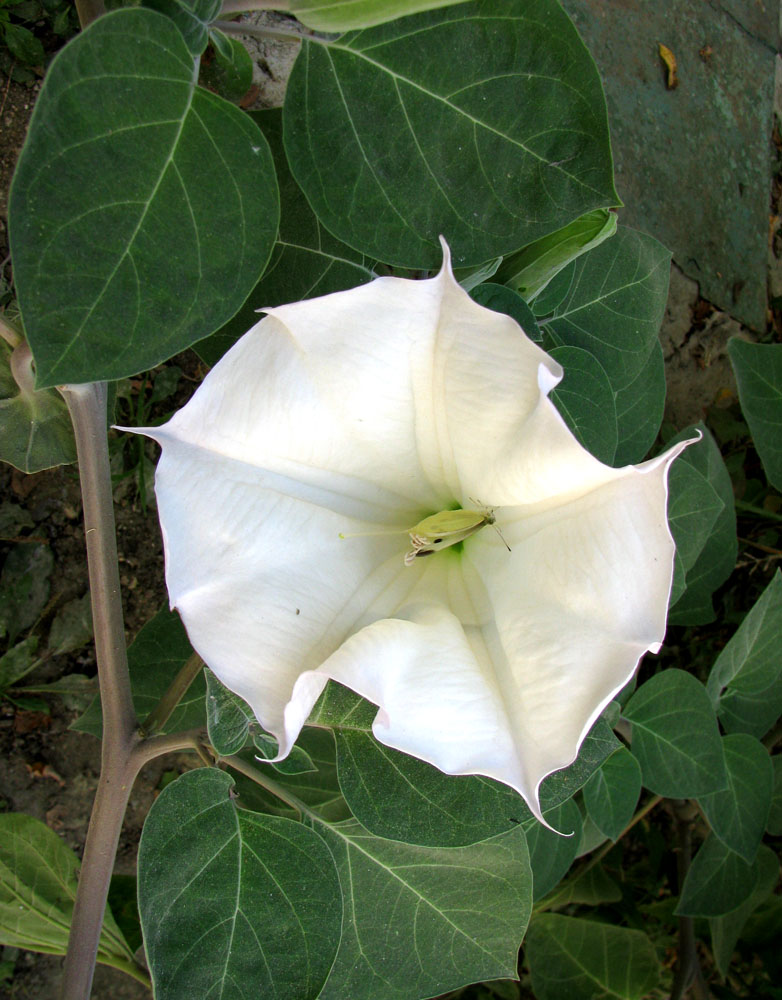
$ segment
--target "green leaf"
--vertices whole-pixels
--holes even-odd
[[[48,638],[49,652],[53,655],[59,655],[79,649],[92,640],[93,632],[91,598],[89,591],[80,598],[75,598],[64,605],[57,613],[52,623]]]
[[[41,822],[29,815],[0,813],[0,944],[63,956],[66,952],[80,863],[74,852],[52,831]],[[98,962],[121,967],[132,965],[132,954],[108,909],[104,917],[98,952]]]
[[[666,393],[666,383],[662,348],[659,342],[653,346],[647,362],[633,381],[624,388],[614,392],[618,434],[618,445],[612,464],[617,467],[641,462],[647,455],[658,434],[663,418]]]
[[[640,1000],[656,987],[659,977],[659,964],[654,947],[649,939],[639,931],[556,914],[544,913],[533,918],[525,943],[525,957],[531,970],[533,991],[537,1000],[610,1000]]]
[[[761,459],[769,481],[776,489],[782,490],[782,344],[753,344],[733,337],[728,344],[728,353],[736,376],[741,407],[750,429],[755,446]]]
[[[454,847],[472,844],[513,828],[530,815],[522,799],[507,786],[481,777],[445,775],[434,766],[380,744],[369,732],[344,730],[336,732],[338,773],[342,791],[353,813],[370,832],[388,839],[434,847]]]
[[[694,468],[712,488],[724,506],[712,526],[710,535],[694,564],[686,573],[686,591],[671,607],[668,623],[679,625],[708,623],[714,619],[712,594],[733,571],[737,552],[736,517],[731,479],[716,442],[703,424],[699,423],[693,428],[688,428],[675,438],[674,442],[692,435],[695,429],[700,430],[704,437],[702,442],[690,446],[676,463],[674,469],[683,461]]]
[[[553,831],[530,819],[524,824],[533,876],[533,899],[536,903],[555,887],[569,869],[577,854],[582,826],[582,820],[580,810],[574,801],[570,799],[543,814]]]
[[[564,369],[564,379],[552,392],[551,397],[568,426],[583,446],[602,462],[609,464],[613,461],[618,441],[618,435],[614,397],[608,377],[598,360],[587,351],[577,347],[558,347],[548,352]]]
[[[677,915],[695,917],[719,917],[734,910],[748,900],[757,886],[760,869],[757,859],[753,864],[749,864],[724,844],[712,833],[701,846],[691,864],[681,890],[681,896],[676,911]]]
[[[680,798],[695,797],[727,788],[727,779],[723,751],[715,714],[705,689],[695,677],[679,669],[667,669],[653,676],[634,693],[624,710],[624,716],[632,725],[632,752],[640,764],[644,786],[663,796]]]
[[[324,32],[338,32],[372,26],[418,12],[465,2],[462,0],[290,0],[289,9],[301,22],[311,29]]]
[[[182,34],[189,51],[194,56],[199,56],[206,48],[208,41],[208,26],[218,15],[221,5],[221,0],[143,0],[143,5],[164,15],[172,20]]]
[[[771,758],[774,775],[774,788],[772,801],[767,826],[767,832],[773,836],[778,836],[782,835],[782,754],[777,754]]]
[[[431,765],[387,747],[375,740],[369,731],[340,726],[336,733],[340,787],[354,815],[372,833],[391,839],[430,846],[453,847],[477,842],[531,820],[531,814],[520,796],[509,787],[485,777],[447,775]],[[549,776],[542,785],[540,795],[544,812],[570,799],[608,755],[616,749],[618,742],[604,721],[599,719],[584,741],[576,761],[569,767]]]
[[[157,1000],[181,1000],[218,995],[239,999],[249,987],[254,996],[273,996],[282,1000],[305,1000],[317,997],[332,965],[340,934],[340,885],[330,853],[316,832],[284,818],[262,815],[238,809],[231,796],[232,778],[222,771],[204,768],[186,773],[165,788],[153,805],[143,829],[138,858],[139,904],[145,944]]]
[[[689,447],[673,465],[669,474],[668,521],[676,546],[673,584],[670,600],[672,606],[686,590],[688,574],[696,564],[714,530],[725,504],[708,478],[708,471],[697,452],[698,448],[708,449],[708,442],[703,441]]]
[[[175,24],[151,10],[119,9],[96,20],[56,56],[43,83],[11,189],[9,220],[16,286],[28,338],[35,357],[38,386],[121,378],[156,365],[225,323],[245,299],[267,263],[278,227],[278,197],[271,156],[260,130],[238,109],[195,85],[193,61]]]
[[[16,23],[8,22],[3,28],[4,40],[13,57],[26,65],[35,66],[43,66],[45,62],[45,54],[41,41],[28,29]]]
[[[699,802],[714,833],[729,849],[737,853],[750,864],[754,861],[767,824],[773,795],[774,775],[770,757],[764,746],[752,736],[738,733],[725,736],[723,742],[728,779],[728,789],[700,797]]]
[[[55,389],[34,390],[34,376],[26,346],[13,352],[5,340],[0,339],[0,461],[6,462],[23,472],[29,474],[76,461],[76,451],[71,422],[64,399]]]
[[[497,273],[497,281],[505,284],[517,291],[528,301],[532,301],[560,271],[578,257],[599,245],[615,234],[617,227],[617,214],[602,208],[585,214],[561,229],[505,257]]]
[[[139,719],[144,719],[153,709],[193,652],[178,614],[163,609],[143,626],[128,649],[128,659],[134,708]],[[197,728],[205,724],[205,695],[206,687],[203,675],[198,675],[163,728],[164,733]],[[99,698],[96,697],[85,713],[71,725],[72,730],[89,733],[100,738],[102,733],[102,715]]]
[[[279,234],[267,269],[237,314],[218,331],[196,345],[197,354],[212,366],[239,338],[259,321],[258,309],[328,294],[353,287],[371,280],[375,276],[370,263],[360,254],[335,238],[321,225],[291,173],[282,145],[282,113],[280,108],[249,113],[249,117],[258,125],[267,138],[273,157],[280,188],[281,216]]]
[[[522,328],[527,336],[536,343],[541,344],[542,336],[533,312],[523,298],[510,287],[487,281],[478,285],[470,291],[471,298],[479,304],[494,311],[506,314],[515,320]]]
[[[524,833],[520,828],[471,846],[445,849],[398,843],[372,836],[354,820],[319,829],[331,850],[341,876],[344,912],[340,947],[333,968],[319,1000],[404,1000],[437,995],[475,981],[502,977],[515,978],[518,948],[526,928],[531,908],[532,881]]]
[[[253,61],[244,45],[238,38],[231,38],[212,28],[210,36],[215,48],[215,58],[209,63],[202,64],[200,78],[201,83],[231,102],[239,103],[251,87],[253,80]],[[216,44],[219,37],[223,44]]]
[[[308,724],[328,727],[332,729],[344,729],[364,731],[370,731],[378,708],[353,691],[333,681],[329,681],[323,693],[314,707],[308,720]]]
[[[709,917],[713,953],[718,970],[725,976],[729,967],[733,950],[749,917],[773,893],[779,879],[779,861],[775,852],[762,844],[757,858],[758,878],[755,888],[747,900],[731,912],[720,917]]]
[[[584,801],[589,816],[601,832],[615,842],[631,820],[640,795],[642,784],[641,770],[636,758],[623,746],[605,760],[601,768],[595,772],[584,787]]]
[[[54,557],[48,544],[37,542],[15,544],[6,557],[0,577],[0,635],[7,631],[10,643],[23,631],[34,625],[48,602],[51,588],[50,577],[54,567]]]
[[[576,260],[566,295],[556,306],[551,316],[542,318],[537,303],[534,310],[543,328],[555,345],[580,347],[593,354],[603,367],[615,393],[629,386],[644,368],[658,340],[658,334],[666,303],[670,268],[670,253],[651,236],[620,226],[615,236]],[[568,275],[568,268],[559,276]]]
[[[707,690],[723,727],[728,733],[743,732],[762,738],[779,717],[782,710],[782,659],[779,654],[779,638],[782,633],[782,571],[777,570],[771,581],[716,660],[708,678]]]
[[[449,241],[456,267],[480,264],[553,232],[585,212],[619,203],[614,187],[604,96],[595,66],[571,22],[555,0],[476,0],[346,35],[333,42],[305,39],[289,81],[284,108],[285,144],[292,171],[322,223],[344,242],[379,260],[404,267],[435,268],[441,263],[440,233]]]
[[[37,636],[29,636],[12,647],[0,657],[0,694],[29,672],[38,664],[35,655],[39,640]]]

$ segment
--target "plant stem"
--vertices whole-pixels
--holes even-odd
[[[133,749],[131,757],[136,773],[148,762],[167,753],[186,751],[194,751],[203,761],[204,757],[203,749],[207,736],[205,727],[192,730],[150,737],[137,743]],[[205,762],[211,766],[213,760],[209,759]]]
[[[84,29],[94,20],[106,13],[106,9],[104,0],[75,0],[75,4],[81,28]]]
[[[71,415],[75,434],[83,500],[85,531],[100,692],[103,711],[103,731],[101,771],[89,826],[74,909],[62,984],[62,1000],[89,1000],[90,991],[114,859],[128,797],[137,769],[130,756],[138,740],[128,672],[119,580],[106,429],[106,383],[60,386]]]
[[[142,736],[150,736],[160,732],[183,697],[195,679],[201,672],[205,664],[197,653],[193,653],[179,671],[158,703],[141,725],[139,731]]]
[[[670,1000],[681,1000],[691,985],[696,997],[700,1000],[708,998],[710,994],[703,978],[697,954],[693,917],[680,916],[679,921],[679,946],[676,967]],[[678,890],[680,894],[691,863],[692,851],[692,822],[698,814],[697,806],[689,800],[671,800],[675,822],[678,844],[676,850]]]
[[[267,776],[264,772],[237,756],[229,756],[227,757],[218,757],[216,763],[223,763],[243,774],[270,792],[293,809],[301,816],[305,815],[314,816],[311,810],[300,800],[291,794],[281,785]]]
[[[735,506],[737,510],[756,515],[771,520],[782,522],[782,515],[777,513],[740,500],[734,500]]]
[[[240,35],[263,39],[268,39],[291,42],[300,42],[304,39],[317,42],[322,40],[316,36],[308,35],[292,30],[267,28],[242,22],[216,21],[213,26],[227,34]]]

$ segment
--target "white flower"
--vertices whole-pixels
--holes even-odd
[[[485,774],[517,789],[540,820],[538,790],[544,776],[573,762],[582,740],[606,704],[628,682],[645,650],[657,650],[663,638],[675,550],[666,519],[667,471],[685,443],[640,466],[613,469],[600,463],[577,442],[547,397],[563,372],[509,317],[480,307],[455,283],[446,246],[440,275],[422,282],[384,277],[356,289],[271,309],[216,365],[190,402],[163,427],[142,430],[163,446],[156,481],[171,604],[180,611],[193,646],[224,684],[247,701],[286,757],[329,677],[380,706],[372,729],[378,740],[454,774]],[[461,517],[460,545],[437,543],[429,516],[458,508],[475,512]]]

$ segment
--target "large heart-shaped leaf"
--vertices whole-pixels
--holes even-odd
[[[271,251],[278,225],[278,194],[270,152],[258,128],[239,109],[197,86],[193,60],[179,31],[169,19],[151,10],[121,9],[98,19],[59,54],[47,72],[12,186],[9,219],[16,285],[28,340],[35,356],[38,387],[124,377],[155,365],[214,331],[237,310],[262,272]]]
[[[322,223],[340,239],[371,257],[399,266],[432,269],[440,264],[439,234],[449,241],[455,266],[474,265],[519,248],[558,229],[589,210],[619,204],[614,185],[604,97],[595,65],[569,19],[555,0],[475,0],[342,36],[335,41],[305,40],[288,84],[284,111],[285,144],[292,171]]]
[[[330,854],[319,834],[292,820],[238,810],[231,797],[232,777],[214,768],[188,772],[161,792],[146,821],[139,850],[139,905],[146,949],[158,1000],[183,1000],[215,996],[236,1000],[248,996],[273,996],[281,1000],[314,1000],[326,979],[339,942],[341,905],[339,880]]]
[[[478,980],[516,976],[517,953],[531,911],[532,881],[524,833],[520,828],[471,846],[445,849],[398,843],[371,835],[353,819],[334,826],[318,828],[332,852],[342,880],[344,910],[340,948],[320,1000],[408,1000],[433,996]]]

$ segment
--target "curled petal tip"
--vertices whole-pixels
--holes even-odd
[[[443,254],[443,262],[440,273],[446,272],[452,275],[452,265],[451,252],[448,244],[444,236],[441,234],[439,238]]]

